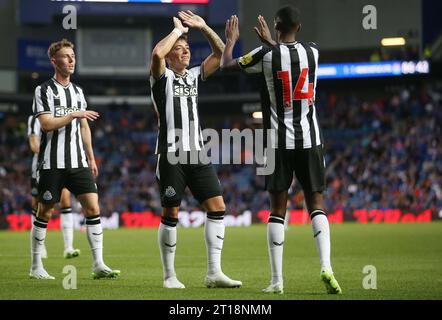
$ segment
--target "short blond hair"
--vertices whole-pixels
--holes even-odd
[[[51,45],[49,46],[47,54],[48,54],[49,59],[53,58],[59,50],[60,50],[65,47],[68,47],[74,49],[74,44],[66,39],[62,39],[61,41],[51,43]]]

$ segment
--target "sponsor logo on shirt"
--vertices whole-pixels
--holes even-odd
[[[188,86],[176,84],[174,84],[174,88],[173,92],[175,97],[183,97],[196,96],[198,95],[198,91],[196,86]]]
[[[54,116],[57,117],[62,117],[73,112],[79,111],[81,110],[77,107],[70,108],[62,106],[55,106],[54,110]]]

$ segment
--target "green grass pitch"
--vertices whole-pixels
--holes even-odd
[[[46,240],[49,258],[44,261],[47,271],[57,279],[55,281],[28,280],[29,262],[29,232],[0,232],[0,300],[7,299],[140,299],[152,300],[203,299],[249,300],[272,299],[442,299],[442,223],[434,222],[426,224],[390,224],[368,225],[345,223],[341,225],[331,225],[332,238],[332,262],[335,274],[343,290],[343,296],[328,296],[319,278],[319,260],[310,226],[291,226],[286,233],[284,249],[284,265],[285,295],[267,295],[260,292],[270,281],[270,271],[267,254],[265,225],[257,225],[247,228],[227,228],[223,253],[223,271],[233,278],[243,280],[243,287],[238,289],[206,289],[203,284],[206,268],[206,256],[203,228],[191,229],[179,228],[176,259],[175,263],[178,277],[187,287],[183,290],[167,290],[162,288],[162,273],[158,247],[157,246],[157,229],[134,229],[104,230],[104,252],[106,264],[123,272],[118,280],[91,280],[91,257],[85,233],[75,232],[75,246],[83,251],[79,258],[68,260],[62,259],[62,237],[60,231],[49,231]],[[78,277],[76,290],[65,290],[62,285],[64,275],[62,271],[65,265],[75,265]],[[372,264],[377,270],[377,290],[365,290],[362,285],[364,277],[363,267]]]

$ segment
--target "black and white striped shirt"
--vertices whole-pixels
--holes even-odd
[[[272,48],[262,47],[257,48],[238,59],[239,66],[248,73],[261,73],[265,80],[266,88],[263,100],[263,121],[265,129],[273,129],[275,134],[271,139],[273,148],[290,149],[307,149],[323,144],[322,134],[319,125],[314,102],[316,88],[319,51],[315,43],[292,42],[294,43],[281,43]]]
[[[151,94],[153,105],[158,117],[158,121],[159,131],[156,146],[156,154],[167,152],[174,152],[178,150],[187,151],[191,151],[200,150],[204,147],[202,133],[198,113],[198,82],[199,78],[204,81],[201,70],[201,66],[197,66],[185,71],[187,72],[183,76],[176,74],[171,70],[166,67],[166,72],[157,80],[152,76],[150,77],[151,89]]]
[[[41,134],[41,130],[40,123],[38,119],[32,115],[28,118],[27,134],[28,138],[34,135],[38,137],[40,140]],[[31,177],[36,180],[37,176],[36,173],[37,169],[38,153],[34,153],[32,161],[31,172]]]
[[[74,119],[71,123],[59,129],[48,132],[42,132],[38,162],[40,169],[64,169],[88,167],[86,155],[84,150],[80,127],[80,119]],[[71,83],[65,87],[53,78],[38,86],[35,90],[35,94],[33,108],[35,119],[42,114],[52,114],[53,117],[61,117],[76,111],[86,110],[87,104],[82,90],[78,85]]]

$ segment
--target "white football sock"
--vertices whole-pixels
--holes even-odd
[[[283,283],[282,270],[283,259],[283,255],[284,231],[284,219],[280,217],[270,215],[269,220],[267,226],[267,234],[269,257],[271,266],[272,278],[272,284]]]
[[[163,271],[163,275],[164,279],[176,276],[174,265],[174,261],[176,249],[177,237],[177,233],[176,226],[178,219],[170,218],[166,218],[162,217],[158,232],[158,241],[162,263]]]
[[[69,208],[64,208],[60,210],[60,214],[61,226],[64,242],[64,249],[67,250],[74,250],[73,246],[74,228],[73,224],[74,224],[72,212],[72,210],[69,206]]]
[[[100,266],[104,265],[103,258],[103,231],[99,215],[92,217],[86,217],[86,222],[87,236],[90,247],[92,251],[94,267],[96,266]]]
[[[311,212],[312,222],[313,235],[316,240],[316,244],[318,253],[320,258],[321,267],[321,271],[327,269],[330,271],[332,271],[330,259],[330,238],[329,223],[326,215],[323,210],[315,210]]]
[[[207,275],[214,275],[222,271],[221,268],[221,255],[223,246],[223,242],[225,233],[225,227],[223,219],[224,217],[224,212],[208,212],[206,221],[205,226],[205,238],[207,253]]]
[[[47,226],[47,222],[36,217],[32,227],[31,234],[31,254],[32,270],[37,270],[35,269],[43,268],[42,259],[41,261],[42,248],[43,248],[46,235]]]

